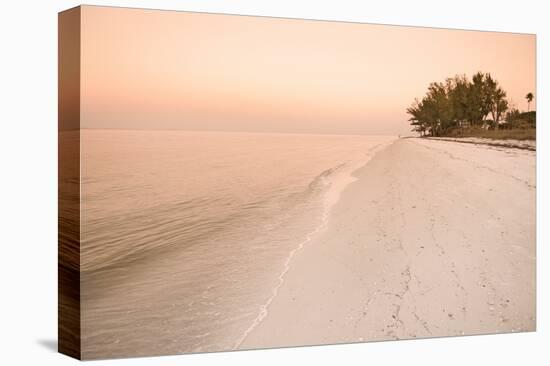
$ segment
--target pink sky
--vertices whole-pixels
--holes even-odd
[[[422,98],[430,81],[441,81],[456,74],[472,75],[476,71],[490,72],[508,93],[509,100],[522,110],[527,108],[525,94],[535,91],[535,35],[469,31],[241,16],[84,6],[82,12],[82,128],[126,128],[356,134],[407,134],[410,130],[405,110],[416,97]]]

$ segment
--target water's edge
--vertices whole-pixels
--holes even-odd
[[[306,234],[305,239],[299,242],[297,246],[289,252],[289,254],[283,265],[282,271],[279,274],[277,283],[273,289],[271,295],[265,303],[260,306],[258,315],[237,341],[232,350],[238,350],[251,333],[265,318],[268,314],[268,309],[278,294],[279,290],[283,284],[285,276],[290,269],[291,263],[296,254],[302,250],[315,236],[321,233],[327,228],[329,220],[331,208],[338,202],[341,195],[350,184],[358,180],[354,173],[367,165],[377,154],[398,140],[394,140],[389,142],[379,144],[369,149],[364,160],[356,162],[349,161],[332,169],[337,170],[347,167],[343,175],[337,181],[329,182],[330,186],[324,194],[324,200],[323,213],[321,219],[321,223],[312,231]]]

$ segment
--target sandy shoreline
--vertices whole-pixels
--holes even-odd
[[[536,140],[516,140],[512,139],[504,140],[487,138],[469,137],[462,137],[458,138],[450,137],[427,137],[426,139],[434,140],[447,141],[480,145],[484,145],[498,147],[503,147],[524,149],[534,151],[536,151]]]
[[[337,343],[535,330],[535,155],[533,151],[420,139],[401,139],[380,152],[366,165],[353,174],[359,179],[348,186],[330,213],[328,226],[295,255],[281,287],[267,310],[267,315],[246,337],[239,348],[243,349]]]

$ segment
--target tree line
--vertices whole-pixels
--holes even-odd
[[[495,79],[488,73],[477,72],[470,80],[464,75],[457,75],[442,82],[432,82],[429,86],[426,95],[420,100],[416,99],[406,111],[411,116],[409,120],[414,130],[422,135],[442,136],[457,128],[479,127],[489,129],[510,127],[514,122],[524,118],[534,123],[534,111],[531,118],[524,113],[520,113],[516,108],[510,108],[506,93]],[[533,94],[529,93],[526,97],[529,105],[533,98]]]

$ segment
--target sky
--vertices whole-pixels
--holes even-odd
[[[489,72],[508,93],[508,99],[521,110],[527,110],[526,93],[536,91],[535,56],[536,40],[534,35],[335,22],[119,8],[83,6],[81,22],[81,128],[166,129],[264,132],[401,135],[411,134],[406,109],[415,99],[423,97],[430,82],[461,74],[469,76],[478,71]]]

